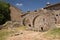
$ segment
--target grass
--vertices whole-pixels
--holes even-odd
[[[48,34],[55,35],[59,35],[60,37],[60,28],[56,28],[54,29],[53,29],[49,31],[48,30]]]
[[[13,30],[15,31],[11,31],[14,29],[10,30],[8,29],[4,29],[0,30],[0,40],[5,40],[9,35],[14,33],[20,30],[25,30],[26,27],[24,26],[20,27],[18,27]]]
[[[5,40],[10,34],[14,34],[16,32],[21,30],[25,30],[27,28],[24,26],[20,27],[17,27],[13,30],[15,31],[11,31],[14,29],[10,30],[8,29],[4,29],[0,30],[0,40]],[[50,39],[54,39],[54,38],[58,39],[56,38],[60,39],[60,28],[55,28],[57,29],[54,29],[47,31],[48,32],[44,34],[45,38],[49,38],[50,36]]]
[[[60,28],[58,28],[53,30],[52,29],[51,34],[57,35],[55,34],[60,35]]]
[[[45,34],[46,38],[50,37],[50,39],[59,39],[60,40],[60,28],[58,28],[50,30]]]
[[[23,27],[17,27],[16,30],[24,30],[28,27],[25,26],[21,26]]]
[[[0,30],[0,40],[5,40],[8,35],[12,33],[12,31],[8,31],[7,29],[2,29],[4,30]]]

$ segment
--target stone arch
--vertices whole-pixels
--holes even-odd
[[[33,24],[33,28],[34,26],[35,19],[40,15],[36,15],[38,16],[34,17],[33,22],[32,21]]]
[[[25,23],[24,23],[26,18],[24,18],[23,20],[23,24],[25,27]]]
[[[50,26],[49,23],[49,19],[47,18],[50,18],[45,16],[47,15],[39,15],[41,16],[37,16],[37,18],[35,18],[34,22],[34,26],[35,30],[42,31],[47,31],[48,30]],[[44,20],[45,18],[45,22]]]
[[[24,26],[28,26],[31,27],[30,20],[29,18],[24,18],[23,20],[23,24]]]

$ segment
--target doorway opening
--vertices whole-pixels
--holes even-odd
[[[43,27],[41,27],[42,32],[43,31]]]
[[[29,27],[31,27],[31,24],[29,24]]]

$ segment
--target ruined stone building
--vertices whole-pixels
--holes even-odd
[[[11,13],[10,14],[11,16],[11,20],[14,21],[20,21],[21,20],[21,16],[22,14],[21,10],[20,10],[15,7],[11,5],[10,7]]]
[[[11,11],[11,20],[14,21],[20,22],[20,25],[26,26],[30,29],[32,30],[36,30],[37,32],[37,30],[41,31],[45,31],[50,29],[51,28],[55,28],[55,24],[60,24],[60,3],[55,4],[51,5],[52,4],[48,3],[47,2],[46,7],[36,10],[31,12],[29,11],[24,14],[22,14],[22,12],[17,9],[16,8],[12,6],[10,7]]]

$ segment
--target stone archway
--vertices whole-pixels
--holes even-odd
[[[25,27],[25,19],[27,18],[24,18],[23,20],[23,24]]]
[[[46,17],[45,15],[41,15],[37,17],[34,22],[34,28],[39,31],[44,31],[48,30],[50,26],[49,23],[49,17]]]
[[[36,18],[40,16],[38,14],[35,18],[34,16],[33,22],[31,23],[33,23],[33,27],[34,27],[34,23]]]
[[[23,23],[24,26],[28,26],[31,27],[30,19],[28,18],[24,18]]]

